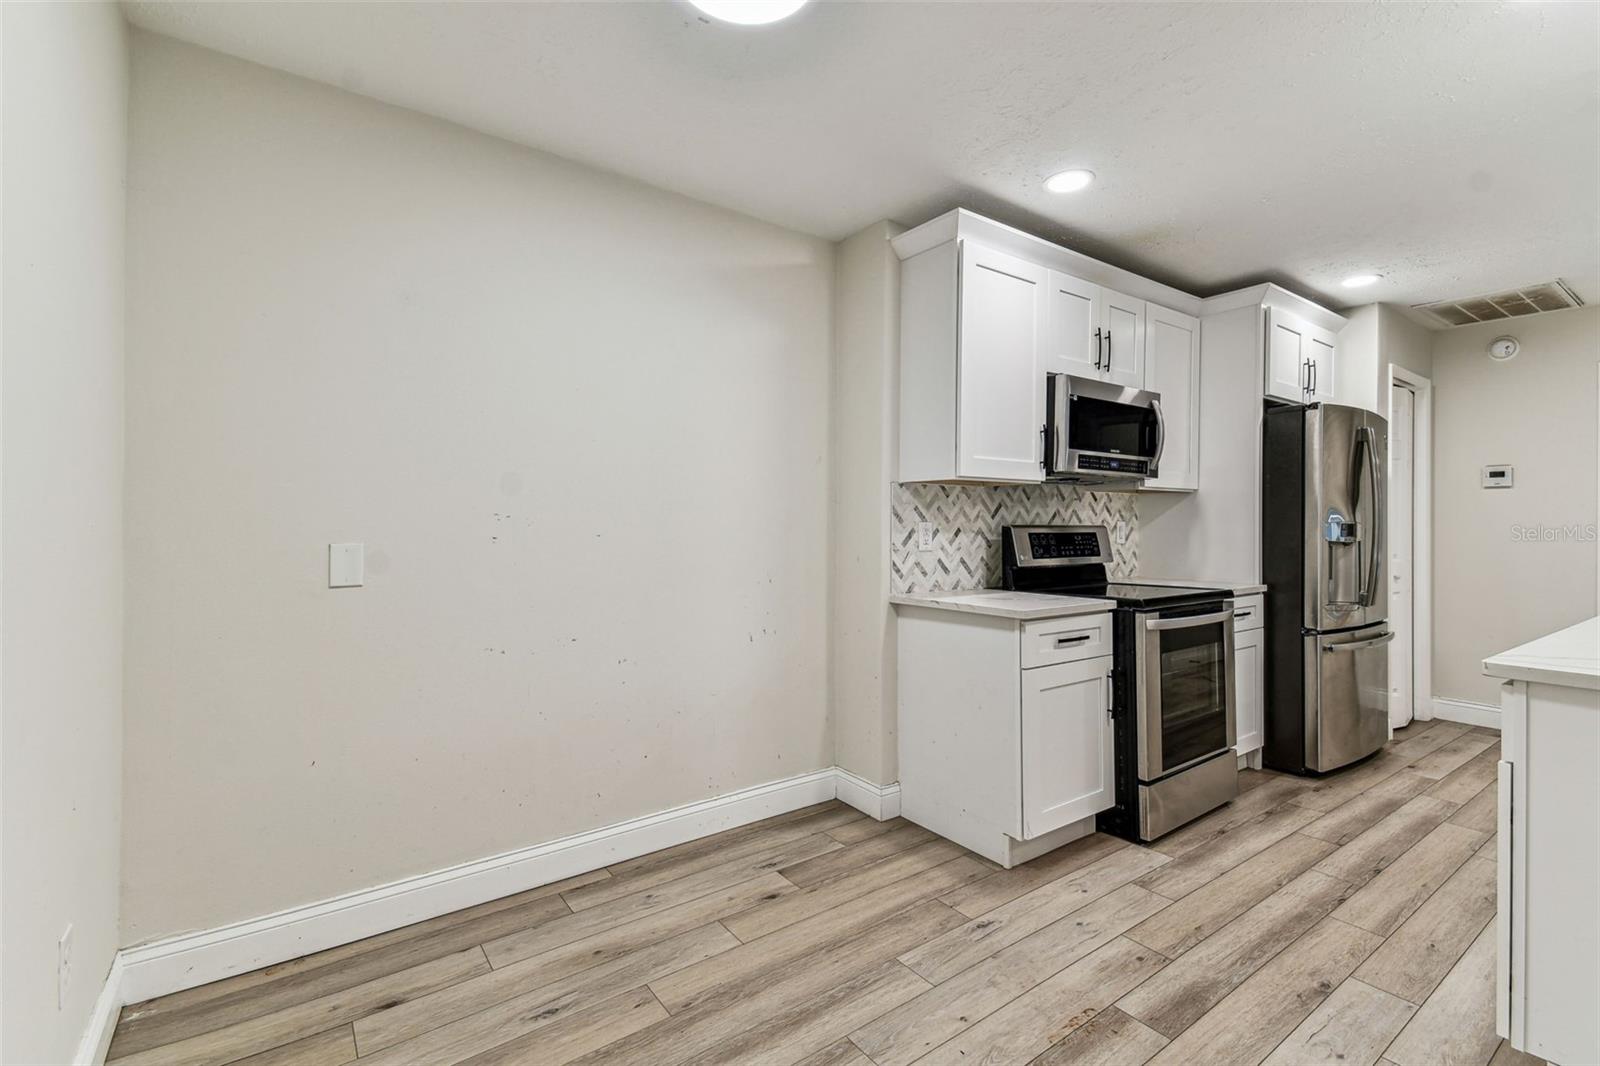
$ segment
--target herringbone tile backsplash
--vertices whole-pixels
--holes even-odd
[[[1105,525],[1111,533],[1113,560],[1110,567],[1112,577],[1130,578],[1137,569],[1138,527],[1133,494],[1085,490],[1062,485],[978,486],[914,483],[894,485],[891,500],[891,591],[895,593],[962,590],[999,586],[1001,579],[1000,529],[1008,525]],[[934,524],[934,550],[917,552],[917,524],[925,520]],[[1126,543],[1116,543],[1115,533],[1118,520],[1126,521],[1129,533]]]

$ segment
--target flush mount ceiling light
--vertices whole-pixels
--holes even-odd
[[[691,5],[705,14],[719,20],[740,25],[763,25],[780,21],[792,15],[806,4],[807,0],[690,0]]]
[[[1084,169],[1072,169],[1057,173],[1045,181],[1045,187],[1050,191],[1056,193],[1067,193],[1079,191],[1085,188],[1093,182],[1095,175],[1091,171]]]
[[[1343,287],[1350,288],[1359,288],[1369,286],[1381,280],[1381,275],[1373,274],[1358,274],[1345,278],[1342,282]]]

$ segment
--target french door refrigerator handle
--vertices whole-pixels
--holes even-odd
[[[1373,606],[1376,601],[1379,570],[1384,543],[1386,508],[1380,490],[1376,448],[1373,442],[1375,434],[1370,426],[1362,426],[1358,431],[1359,444],[1366,457],[1367,473],[1370,487],[1374,529],[1367,543],[1369,558],[1362,580],[1359,598],[1362,606]],[[1360,561],[1358,547],[1358,566]]]
[[[1322,646],[1324,654],[1339,652],[1358,650],[1389,643],[1395,638],[1395,634],[1391,631],[1374,638],[1340,644],[1329,644]]]

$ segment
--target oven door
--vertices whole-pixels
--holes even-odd
[[[1135,641],[1138,730],[1138,776],[1141,781],[1154,782],[1233,748],[1236,738],[1232,600],[1201,608],[1199,613],[1151,612],[1137,616]]]
[[[1159,457],[1164,443],[1164,426],[1158,394],[1064,374],[1050,374],[1047,383],[1046,477],[1138,480],[1157,476]]]

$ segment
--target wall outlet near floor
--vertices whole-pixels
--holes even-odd
[[[922,552],[931,551],[934,547],[934,528],[933,523],[924,521],[917,524],[917,551]]]
[[[67,999],[70,984],[71,972],[72,926],[69,924],[58,939],[58,978],[57,982],[58,1002],[58,1009],[64,1009]]]

